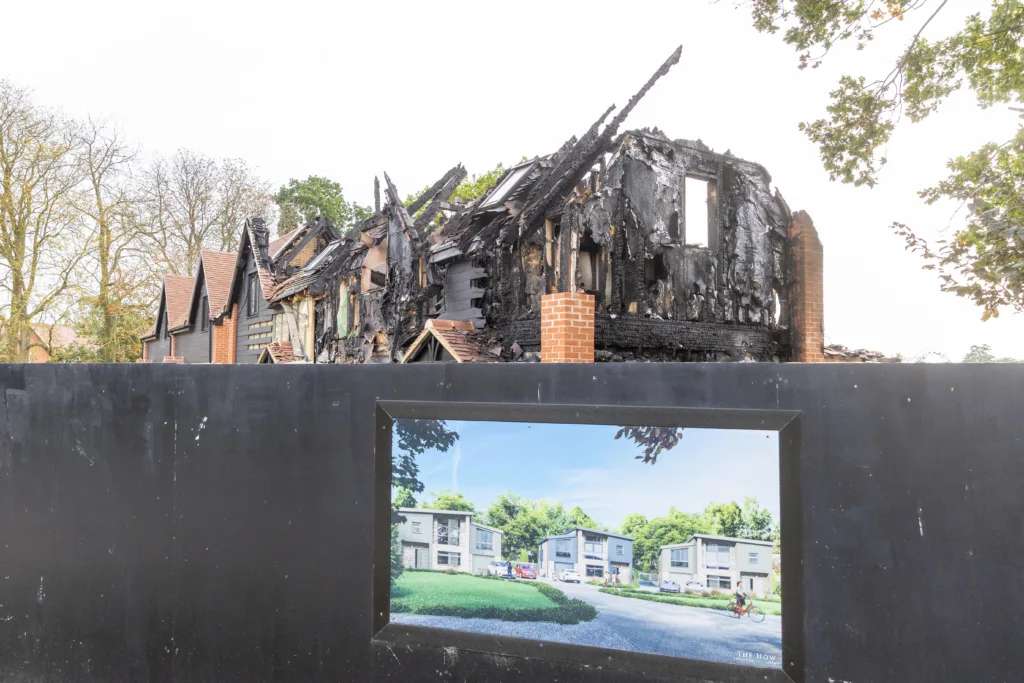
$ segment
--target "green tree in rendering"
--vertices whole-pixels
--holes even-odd
[[[465,498],[462,493],[453,493],[446,489],[439,492],[431,492],[432,500],[425,500],[420,503],[419,507],[426,509],[458,511],[475,512],[475,506]]]
[[[708,533],[730,537],[741,537],[746,527],[743,511],[737,503],[733,501],[728,503],[720,504],[713,503],[706,508],[703,514],[708,524]]]
[[[448,428],[444,420],[418,419],[402,419],[395,421],[393,438],[392,469],[392,488],[406,491],[411,495],[423,492],[425,486],[419,479],[419,468],[416,457],[431,449],[446,452],[458,441],[458,433]],[[404,521],[397,513],[397,507],[393,498],[392,503],[392,522]]]
[[[681,441],[684,429],[680,428],[647,426],[642,427],[634,426],[622,426],[615,435],[615,439],[625,438],[632,441],[643,450],[643,454],[634,456],[645,463],[656,464],[658,456],[662,453],[672,449]]]
[[[417,506],[416,498],[410,490],[406,488],[399,488],[393,498],[393,504],[395,508],[413,508]]]

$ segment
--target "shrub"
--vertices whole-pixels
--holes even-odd
[[[634,592],[628,591],[620,591],[601,587],[600,592],[616,595],[623,597],[672,604],[718,610],[727,610],[730,601],[724,598],[714,597],[702,598],[678,595],[667,595],[638,591]],[[765,604],[755,598],[755,604],[764,614],[773,615],[781,615],[781,605],[769,602]]]
[[[402,551],[399,536],[399,529],[398,525],[392,525],[391,530],[390,576],[390,586],[394,591],[396,581],[400,577],[404,570],[402,562]]]
[[[470,608],[454,605],[431,605],[414,609],[400,599],[400,593],[392,592],[391,612],[467,618],[486,618],[517,622],[546,621],[569,625],[592,620],[597,616],[597,610],[590,604],[577,599],[570,599],[561,591],[547,584],[523,582],[523,585],[530,585],[556,604],[556,608],[540,609],[513,609],[493,607],[483,608]],[[499,577],[475,577],[476,578],[495,580],[504,580]]]

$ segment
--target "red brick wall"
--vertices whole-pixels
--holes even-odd
[[[594,363],[594,329],[595,297],[591,295],[566,292],[544,295],[541,302],[541,358],[543,363]]]
[[[790,289],[791,326],[794,362],[824,362],[823,283],[823,247],[810,216],[805,211],[797,211],[793,216],[789,231],[789,237],[791,249],[793,284]]]
[[[232,310],[232,317],[223,319],[221,325],[213,325],[211,331],[213,335],[212,344],[212,353],[211,362],[217,364],[234,364],[236,351],[237,303]]]

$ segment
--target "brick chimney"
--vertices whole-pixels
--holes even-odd
[[[595,347],[594,335],[595,297],[589,294],[562,292],[542,296],[541,304],[541,358],[543,363],[594,363]]]
[[[824,349],[823,305],[823,247],[810,216],[804,210],[793,213],[789,234],[793,283],[790,289],[790,305],[791,337],[794,362],[825,362]]]

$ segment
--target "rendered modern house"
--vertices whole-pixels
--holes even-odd
[[[629,581],[632,574],[633,552],[633,537],[626,536],[580,527],[575,527],[565,534],[546,538],[541,541],[538,551],[538,563],[542,576],[553,578],[562,570],[575,570],[585,579],[603,578],[606,572],[620,576],[622,581]]]
[[[660,575],[662,580],[674,580],[683,588],[688,581],[696,581],[711,589],[727,591],[733,590],[737,582],[742,581],[745,589],[759,596],[765,596],[771,589],[770,576],[773,564],[772,542],[699,534],[692,537],[685,543],[661,546],[660,551]]]
[[[402,561],[405,568],[446,570],[451,569],[463,572],[485,573],[488,564],[501,559],[501,531],[472,521],[473,512],[409,508],[399,508],[399,514],[406,519],[399,526],[399,536],[402,549]]]

